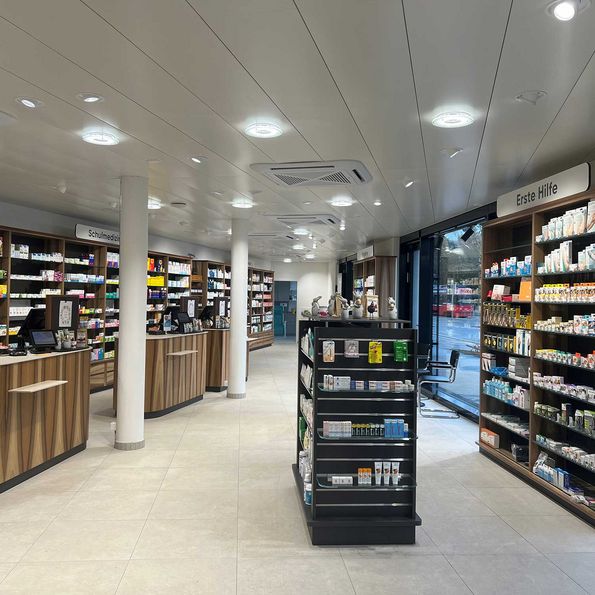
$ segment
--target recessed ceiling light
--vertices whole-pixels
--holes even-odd
[[[345,231],[346,227],[345,222],[343,221],[341,221],[339,228],[340,231]]]
[[[303,204],[306,205],[311,205],[312,203],[312,201],[304,201]]]
[[[311,253],[309,253],[305,255],[305,258],[311,260],[315,258],[315,255]]]
[[[223,196],[223,192],[219,191],[211,191],[210,193],[212,196],[219,197]]]
[[[309,232],[307,229],[298,227],[293,230],[293,233],[298,236],[305,236],[309,234]]]
[[[549,4],[547,8],[547,12],[558,20],[566,22],[572,20],[580,12],[587,8],[590,4],[590,0],[557,0]]]
[[[205,156],[192,156],[191,159],[192,162],[199,164],[204,163],[207,161],[207,157]]]
[[[407,177],[403,179],[403,185],[405,188],[409,188],[414,184],[414,180],[410,178]]]
[[[229,228],[227,231],[227,235],[231,236],[232,234],[232,228]]]
[[[250,125],[246,127],[245,132],[250,136],[260,138],[272,138],[280,136],[283,132],[280,126],[276,124],[268,122],[258,122]]]
[[[335,207],[347,207],[352,206],[354,202],[352,198],[348,196],[337,196],[330,201],[330,204]]]
[[[147,206],[149,210],[158,210],[162,208],[162,203],[160,199],[156,197],[151,197],[151,195],[148,199]]]
[[[451,112],[445,112],[435,116],[432,120],[433,125],[440,128],[455,128],[467,126],[473,123],[474,119],[469,113],[461,111],[455,111]]]
[[[93,93],[79,93],[78,95],[77,93],[77,98],[87,103],[95,103],[103,101],[104,99],[103,97],[97,94]]]
[[[535,106],[539,100],[546,96],[547,94],[544,90],[527,90],[517,95],[515,98],[516,101],[521,102],[529,103]]]
[[[315,249],[313,250],[317,249],[317,243],[315,242],[313,242],[312,247],[312,249]]]
[[[231,202],[233,208],[248,209],[253,208],[254,204],[251,198],[245,197],[238,197],[233,199],[232,204]]]
[[[375,200],[373,204],[375,206],[381,206],[382,204],[383,203],[379,200]]]
[[[29,97],[17,97],[16,100],[20,105],[29,109],[33,109],[41,107],[44,105],[42,101]]]
[[[452,159],[453,158],[464,150],[460,147],[449,147],[441,149],[441,153],[447,156]]]
[[[297,243],[292,246],[293,251],[294,250],[302,250],[306,247],[301,243]]]
[[[183,208],[183,207],[187,206],[187,203],[185,202],[177,201],[171,203],[171,206],[179,208]]]
[[[83,134],[82,138],[85,142],[96,145],[109,146],[117,145],[119,142],[118,138],[112,134],[106,132],[100,131],[92,131]]]
[[[291,263],[292,261],[292,259],[290,258],[284,258],[283,261],[285,263]]]

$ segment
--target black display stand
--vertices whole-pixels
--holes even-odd
[[[417,331],[406,328],[381,328],[380,324],[368,329],[364,325],[334,320],[302,320],[299,324],[300,339],[311,329],[313,333],[313,354],[308,354],[298,345],[298,410],[297,461],[293,468],[299,495],[303,501],[304,484],[298,469],[299,453],[303,448],[299,427],[299,418],[306,420],[306,432],[311,432],[312,504],[302,506],[313,545],[404,544],[415,544],[415,527],[422,524],[416,512],[416,447],[417,433],[415,392],[392,392],[344,390],[324,390],[323,375],[348,376],[355,380],[410,380],[415,388]],[[346,438],[324,438],[322,429],[324,421],[350,421],[354,424],[382,424],[385,419],[401,419],[409,425],[409,438],[397,438],[353,436]],[[399,461],[401,477],[398,485],[376,486],[372,477],[372,485],[357,485],[357,470],[362,467],[374,469],[375,461]],[[396,339],[409,342],[409,356],[407,362],[394,362],[393,343]],[[369,341],[382,341],[383,364],[369,364],[368,359]],[[325,364],[322,354],[322,341],[335,341],[335,362]],[[300,394],[310,399],[313,407],[312,424],[308,423],[300,409]],[[344,356],[344,340],[358,340],[359,358],[349,358]],[[331,475],[354,475],[353,486],[332,486]],[[306,386],[300,374],[303,364],[312,367],[312,387]],[[397,321],[399,326],[407,321]],[[392,320],[390,326],[396,326]]]

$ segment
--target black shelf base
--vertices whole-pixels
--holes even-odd
[[[318,520],[312,519],[311,509],[303,504],[302,508],[309,534],[313,545],[415,545],[415,528],[422,524],[421,518],[416,514],[416,519],[392,519],[384,517],[371,517],[367,518],[357,517],[343,517],[335,519],[329,518]],[[292,468],[300,500],[303,500],[303,482],[296,464],[292,464]]]

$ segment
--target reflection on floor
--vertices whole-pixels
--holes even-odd
[[[209,394],[203,402],[146,424],[146,450],[121,453],[110,448],[110,392],[92,396],[91,439],[87,451],[0,496],[0,592],[67,594],[228,593],[320,594],[497,593],[595,593],[595,531],[476,452],[477,426],[465,420],[420,420],[418,509],[423,521],[416,546],[319,548],[309,545],[290,468],[295,456],[296,345],[285,342],[253,354],[247,400],[231,401],[218,394]]]

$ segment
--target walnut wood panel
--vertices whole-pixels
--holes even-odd
[[[89,351],[85,350],[52,357],[32,358],[25,362],[0,366],[0,491],[7,487],[6,483],[78,447],[84,448],[88,437],[89,417]],[[42,391],[31,393],[9,392],[30,385],[50,380],[62,380],[66,383]]]
[[[273,344],[274,338],[273,331],[264,331],[266,332],[257,333],[249,335],[250,340],[248,344],[248,349],[251,351],[262,348],[270,346]]]
[[[206,385],[209,390],[222,390],[227,387],[228,381],[230,330],[208,329],[206,344],[206,372],[207,378]]]
[[[207,333],[182,335],[156,336],[147,340],[146,353],[145,384],[145,416],[150,417],[173,410],[203,395],[206,388],[206,371]],[[114,390],[113,405],[115,410],[117,405],[117,382],[114,382]],[[117,359],[114,374],[117,378]],[[188,352],[183,355],[177,355],[184,352]]]

